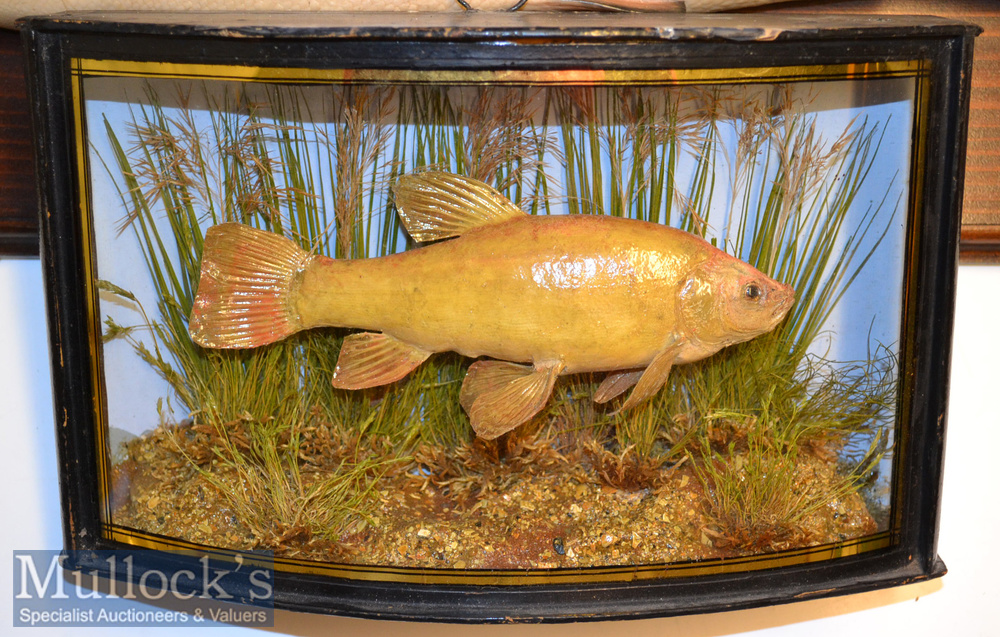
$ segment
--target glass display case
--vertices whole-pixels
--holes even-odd
[[[267,15],[101,13],[31,19],[25,25],[34,103],[67,548],[274,554],[277,607],[372,617],[450,621],[561,621],[718,611],[892,586],[944,574],[935,547],[973,27],[933,18],[549,14]]]

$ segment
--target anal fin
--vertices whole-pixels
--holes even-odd
[[[385,385],[401,379],[427,359],[431,353],[403,342],[387,334],[366,332],[349,335],[344,340],[333,376],[332,383],[335,388],[354,390]]]
[[[500,361],[485,360],[476,362],[470,367],[463,383],[460,395],[460,402],[469,415],[472,427],[480,438],[492,440],[524,423],[540,411],[548,401],[556,379],[564,366],[559,364],[536,367]]]

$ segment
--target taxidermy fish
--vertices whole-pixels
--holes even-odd
[[[329,325],[363,330],[345,338],[332,380],[334,387],[353,390],[389,384],[402,378],[435,352],[454,351],[471,358],[488,357],[471,364],[459,396],[477,435],[490,440],[524,423],[546,406],[558,375],[585,372],[610,372],[593,398],[604,403],[635,387],[620,409],[628,410],[654,395],[664,385],[672,366],[702,359],[729,345],[769,332],[787,315],[795,291],[691,234],[659,224],[612,217],[573,215],[532,216],[483,182],[443,172],[425,171],[401,177],[394,187],[395,204],[409,234],[417,241],[435,243],[397,254],[371,259],[334,259],[310,253],[277,234],[233,223],[214,226],[206,232],[199,288],[190,322],[190,335],[201,347],[248,348],[275,342],[301,330]]]

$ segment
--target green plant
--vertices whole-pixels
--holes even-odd
[[[737,428],[743,435],[737,440],[731,440],[719,450],[706,438],[702,439],[699,461],[692,464],[705,492],[708,509],[718,528],[719,546],[732,546],[742,550],[770,550],[773,546],[795,534],[803,520],[831,503],[858,491],[866,482],[885,454],[887,434],[882,430],[874,436],[860,458],[830,482],[818,484],[801,461],[804,451],[795,440],[784,440],[781,433],[770,430],[768,424],[773,422],[765,408],[760,418],[722,412],[713,415],[711,421],[725,420],[724,426]]]

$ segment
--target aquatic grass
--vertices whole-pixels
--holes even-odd
[[[369,453],[369,449],[356,447],[331,465],[317,466],[306,460],[307,435],[316,429],[314,419],[301,417],[287,423],[272,418],[263,421],[247,417],[213,427],[208,449],[192,447],[207,444],[199,439],[189,440],[187,431],[180,427],[168,428],[168,436],[175,448],[199,473],[207,483],[216,487],[230,505],[240,523],[250,531],[258,548],[277,548],[295,537],[305,542],[314,537],[338,540],[345,534],[360,529],[369,519],[375,500],[373,490],[379,479],[392,465],[402,459]]]
[[[835,364],[815,356],[806,356],[797,369],[785,361],[784,368],[751,366],[768,346],[759,344],[744,353],[736,352],[712,365],[695,363],[684,389],[700,402],[686,405],[698,423],[695,434],[671,452],[692,456],[716,523],[736,545],[749,544],[754,537],[775,539],[793,531],[805,518],[823,506],[860,490],[888,452],[897,394],[895,359],[885,347],[867,361]],[[790,491],[790,483],[801,481],[796,474],[800,453],[841,464],[839,479],[806,492],[802,484]],[[732,423],[741,423],[734,431]]]
[[[146,131],[156,130],[156,143],[137,143],[138,161],[132,161],[107,121],[106,128],[124,184],[120,192],[150,272],[161,320],[151,324],[160,369],[169,370],[175,362],[182,370],[183,383],[173,383],[173,388],[189,411],[219,410],[218,418],[229,421],[238,415],[236,398],[255,388],[254,394],[263,405],[263,415],[272,415],[295,389],[266,381],[266,374],[289,364],[282,361],[281,349],[288,350],[293,346],[287,345],[250,352],[208,352],[194,345],[187,333],[187,324],[200,274],[200,253],[204,238],[199,217],[207,211],[196,209],[196,201],[206,204],[213,221],[227,220],[225,213],[219,214],[211,198],[197,198],[195,193],[210,192],[213,184],[198,184],[198,179],[208,173],[193,170],[188,162],[178,161],[178,156],[207,157],[207,152],[193,152],[203,138],[195,132],[192,138],[181,138],[170,134],[171,123],[154,101],[138,115],[146,122],[155,122],[156,129],[133,122],[134,133],[141,141]],[[274,200],[271,195],[264,196],[246,191],[269,187],[269,181],[248,178],[227,159],[225,151],[220,154],[220,169],[244,189],[231,192],[232,199],[222,206],[229,209],[234,199],[242,202]],[[170,232],[164,241],[151,203],[158,201],[163,208]],[[139,190],[139,180],[153,185],[157,194],[152,196]],[[273,218],[265,212],[268,225]],[[160,346],[169,356],[159,354]],[[239,130],[255,130],[245,126]]]
[[[366,258],[370,256],[368,239],[372,228],[364,222],[372,219],[372,200],[369,195],[377,188],[378,165],[392,133],[387,123],[393,101],[393,90],[377,92],[367,87],[346,87],[343,92],[334,93],[334,124],[326,123],[320,127],[317,142],[331,154],[327,159],[332,197],[325,202],[326,210],[332,214],[336,222],[335,233],[337,249],[331,256],[339,258]],[[373,181],[367,181],[368,174]]]
[[[674,222],[682,228],[706,238],[796,289],[797,301],[785,322],[770,334],[730,348],[706,361],[675,368],[667,391],[677,398],[668,413],[703,413],[717,403],[751,410],[759,407],[762,390],[779,383],[802,389],[805,385],[795,379],[823,325],[886,236],[892,217],[887,185],[885,198],[871,207],[854,229],[845,228],[856,196],[873,167],[885,128],[863,121],[851,123],[830,141],[818,132],[816,120],[785,86],[766,91],[750,86],[723,100],[717,87],[673,90],[655,100],[639,90],[589,91],[579,88],[555,89],[554,106],[559,115],[565,152],[566,196],[570,213],[627,215],[632,217],[671,221],[674,203],[682,212]],[[732,200],[727,224],[710,235],[707,223],[717,205],[719,158],[725,158],[730,167]],[[692,156],[693,164],[685,184],[677,183],[675,167],[680,154]],[[736,148],[729,148],[719,132],[724,126],[733,130]],[[664,181],[673,185],[668,198],[653,201],[653,195],[662,196]],[[658,144],[655,138],[656,121],[663,134]]]
[[[591,89],[587,87],[563,87],[550,90],[550,101],[559,125],[567,210],[571,214],[602,214],[670,224],[676,191],[675,170],[682,143],[697,138],[696,130],[680,116],[681,93],[674,90],[661,91],[642,88],[624,88],[619,91]]]
[[[706,437],[702,439],[702,457],[700,462],[691,463],[705,490],[708,507],[726,542],[742,549],[754,544],[759,548],[766,548],[768,544],[791,531],[795,522],[801,519],[806,503],[806,496],[798,486],[798,449],[795,445],[784,447],[776,445],[773,438],[755,419],[743,424],[747,432],[745,449],[739,450],[733,441],[721,452],[714,450]]]
[[[895,359],[885,349],[859,364],[832,363],[808,352],[830,315],[886,236],[892,219],[886,197],[871,207],[851,231],[845,226],[856,195],[872,169],[885,129],[858,121],[831,143],[820,140],[814,120],[795,112],[794,105],[784,104],[778,126],[759,119],[754,125],[766,143],[744,142],[747,156],[769,155],[764,171],[775,165],[777,174],[766,197],[742,198],[741,225],[735,236],[733,250],[763,271],[796,288],[797,300],[785,321],[773,332],[681,369],[673,381],[675,407],[709,420],[723,414],[761,423],[746,454],[711,452],[704,462],[695,464],[717,520],[739,544],[792,529],[813,510],[862,487],[862,479],[885,453],[894,413],[896,394]],[[835,447],[868,442],[868,447],[845,467],[840,480],[822,492],[789,496],[798,450],[828,443]],[[757,168],[739,168],[748,176]],[[831,185],[829,175],[840,176]]]
[[[409,170],[434,167],[485,181],[520,206],[536,211],[544,205],[547,175],[544,169],[544,159],[554,146],[546,130],[547,104],[539,106],[539,92],[523,87],[497,87],[481,88],[430,86],[416,85],[401,90],[397,118],[398,126],[397,141],[393,157]],[[534,123],[541,116],[542,124]]]
[[[331,388],[318,403],[328,421],[345,430],[349,430],[369,438],[385,438],[402,452],[424,444],[436,445],[448,448],[463,444],[473,439],[472,431],[458,401],[458,396],[466,365],[458,357],[446,354],[432,357],[404,379],[388,387],[351,392]]]
[[[768,429],[770,419],[765,408],[760,418],[719,412],[712,419],[726,419],[738,426],[744,436],[740,441],[732,440],[721,450],[714,447],[709,437],[701,437],[699,459],[691,465],[705,492],[705,501],[717,528],[715,547],[733,546],[741,550],[768,551],[796,533],[803,521],[820,510],[855,493],[869,481],[886,452],[888,434],[884,429],[873,437],[857,461],[846,467],[828,483],[814,483],[802,463],[803,447]]]

